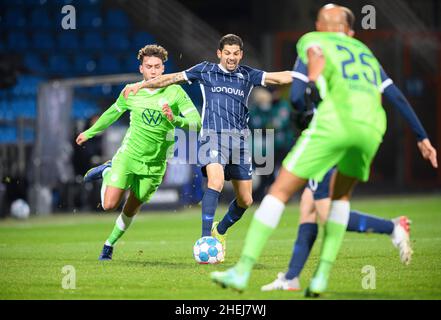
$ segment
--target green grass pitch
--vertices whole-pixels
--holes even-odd
[[[297,230],[298,218],[298,206],[294,202],[288,206],[277,229],[273,234],[251,276],[249,288],[243,294],[219,288],[209,280],[209,272],[216,270],[223,270],[233,265],[239,259],[247,228],[256,207],[249,209],[243,219],[229,230],[226,262],[219,265],[197,265],[192,256],[192,246],[200,234],[200,208],[196,207],[174,213],[141,213],[115,248],[113,261],[102,262],[97,260],[104,241],[113,227],[117,213],[55,215],[51,217],[35,217],[23,222],[10,219],[0,221],[0,299],[158,299],[163,300],[198,299],[295,299],[303,299],[303,292],[261,292],[260,287],[274,279],[278,272],[286,270]],[[355,199],[352,204],[353,209],[389,218],[405,214],[412,219],[412,240],[414,252],[412,263],[408,266],[402,265],[389,237],[384,235],[347,233],[337,261],[334,266],[325,299],[441,299],[441,196],[423,197],[392,197]],[[301,276],[301,285],[306,287],[317,262],[323,229],[320,233],[309,260]],[[61,268],[71,264],[75,269],[75,289],[62,289],[62,282],[64,275]],[[375,270],[375,289],[363,289],[362,282],[367,273],[362,273],[362,268],[367,265],[373,266]],[[215,217],[219,220],[226,208],[220,206]]]

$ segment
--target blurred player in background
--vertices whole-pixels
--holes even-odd
[[[201,120],[198,112],[191,100],[183,89],[176,85],[161,89],[144,89],[136,97],[132,96],[126,99],[121,94],[115,103],[105,111],[93,126],[79,135],[75,141],[80,145],[103,131],[120,118],[124,112],[130,111],[130,124],[121,146],[113,158],[102,165],[91,169],[86,174],[83,180],[88,181],[102,178],[101,201],[103,209],[107,211],[117,209],[126,190],[130,190],[129,195],[119,216],[112,232],[106,241],[99,259],[104,260],[111,260],[114,245],[127,229],[143,203],[148,202],[161,183],[166,169],[166,159],[174,154],[168,154],[173,150],[174,140],[166,140],[167,135],[177,127],[193,130],[200,130]],[[164,72],[164,63],[167,59],[168,53],[163,47],[156,45],[148,45],[138,51],[138,59],[140,63],[139,70],[145,81],[158,77]]]
[[[252,166],[251,157],[248,147],[248,97],[254,86],[279,85],[292,83],[291,71],[273,72],[269,73],[240,64],[243,54],[243,41],[238,35],[229,34],[220,38],[217,54],[220,63],[203,62],[181,72],[165,75],[146,82],[126,87],[125,94],[127,98],[132,91],[135,95],[141,88],[159,88],[173,84],[197,81],[200,85],[204,101],[202,112],[201,149],[206,151],[207,156],[203,155],[198,157],[204,175],[208,178],[207,187],[202,200],[202,236],[215,236],[223,245],[225,257],[226,243],[226,231],[241,218],[245,211],[253,203],[252,192]],[[231,180],[236,197],[230,204],[228,211],[220,222],[213,223],[219,197],[224,185],[224,180]]]
[[[352,27],[355,18],[349,9],[334,5],[327,5],[319,11],[316,27],[317,31],[304,35],[297,44],[298,55],[307,68],[307,85],[306,92],[312,101],[320,102],[311,122],[284,161],[283,166],[278,177],[256,212],[248,232],[240,261],[233,267],[224,272],[212,272],[211,279],[222,286],[242,290],[246,288],[251,271],[272,232],[278,225],[286,203],[310,178],[321,182],[326,173],[337,164],[337,171],[331,183],[331,202],[325,230],[319,265],[305,294],[309,296],[317,296],[326,290],[330,272],[342,242],[349,220],[351,194],[358,181],[368,181],[370,165],[382,140],[386,127],[386,116],[381,103],[381,95],[383,88],[381,81],[381,66],[368,48],[359,41],[354,39]],[[429,160],[433,167],[437,167],[436,151],[427,138],[417,143],[424,158]]]

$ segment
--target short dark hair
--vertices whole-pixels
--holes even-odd
[[[161,59],[164,64],[167,61],[168,57],[168,52],[161,46],[154,44],[150,45],[147,45],[139,50],[138,55],[138,59],[141,65],[143,62],[144,57],[149,57],[153,56]]]
[[[219,42],[219,50],[223,50],[224,46],[227,45],[238,45],[240,48],[240,50],[243,50],[243,43],[242,39],[238,36],[234,34],[227,34],[222,37]]]

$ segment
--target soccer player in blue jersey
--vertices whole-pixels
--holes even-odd
[[[301,197],[299,224],[297,236],[287,273],[280,272],[274,281],[262,287],[262,291],[283,290],[297,291],[301,289],[299,280],[299,276],[307,260],[318,233],[317,217],[320,222],[326,221],[331,201],[330,194],[330,181],[335,171],[333,167],[325,176],[321,182],[310,179]],[[410,240],[410,221],[407,217],[403,216],[388,220],[356,211],[351,209],[347,227],[347,231],[364,233],[369,232],[390,235],[393,244],[399,251],[401,261],[407,265],[411,262],[412,252]],[[381,87],[383,95],[400,113],[410,125],[417,138],[418,144],[423,143],[431,145],[426,132],[411,106],[400,90],[381,68]],[[297,113],[297,125],[301,130],[306,129],[316,108],[315,104],[309,99],[305,99],[302,93],[308,88],[308,73],[307,66],[298,58],[294,66],[293,74],[294,80],[291,87],[291,101]]]
[[[200,86],[203,98],[202,119],[202,128],[200,136],[201,145],[198,160],[202,167],[202,173],[208,177],[207,187],[202,200],[202,236],[214,236],[220,240],[223,246],[225,255],[226,243],[226,231],[236,222],[240,219],[246,210],[252,203],[252,167],[251,158],[248,148],[248,98],[253,87],[257,86],[290,84],[292,80],[291,71],[273,72],[266,72],[239,64],[243,56],[243,43],[240,37],[231,33],[220,38],[217,54],[220,63],[202,62],[182,72],[165,75],[138,85],[126,87],[125,92],[127,98],[132,91],[135,95],[141,88],[155,88],[167,86],[172,84],[196,81]],[[219,197],[224,185],[224,180],[231,180],[236,197],[230,204],[228,211],[220,222],[213,223]]]

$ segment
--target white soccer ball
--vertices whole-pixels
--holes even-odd
[[[200,264],[216,264],[221,262],[224,257],[222,244],[215,238],[210,236],[206,236],[197,240],[193,247],[193,255],[196,261]]]
[[[14,201],[13,201],[11,205],[11,215],[15,218],[23,220],[28,218],[30,214],[30,208],[26,201],[22,199],[18,199]]]

